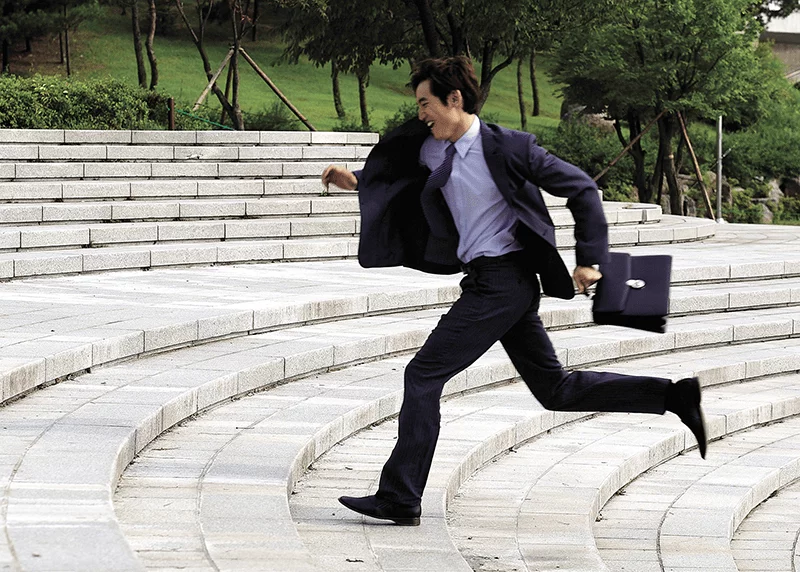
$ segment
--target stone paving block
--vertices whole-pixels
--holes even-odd
[[[373,145],[378,143],[379,139],[379,133],[363,133],[357,132],[355,133],[347,133],[347,144],[366,145]]]
[[[146,249],[138,250],[103,252],[104,248],[98,251],[92,252],[86,252],[82,254],[84,272],[95,272],[125,269],[146,269],[151,266],[150,251]]]
[[[180,204],[176,201],[161,202],[139,203],[132,201],[127,201],[112,204],[112,214],[111,218],[116,221],[131,220],[158,219],[178,219],[180,212]]]
[[[69,144],[128,144],[132,143],[132,132],[128,130],[65,130],[63,142]]]
[[[249,200],[241,204],[248,217],[276,216],[297,215],[310,215],[312,211],[311,202],[309,199],[287,199],[282,200],[262,199]]]
[[[737,263],[731,264],[731,279],[747,279],[756,278],[764,276],[769,276],[780,275],[784,273],[784,267],[783,263],[769,262],[764,263],[760,262],[754,262],[750,263]]]
[[[245,161],[264,160],[299,160],[303,158],[303,150],[306,147],[294,146],[287,146],[266,146],[244,147],[239,147],[239,160]]]
[[[144,333],[144,349],[149,352],[158,349],[185,344],[192,342],[198,339],[198,326],[196,320],[191,322],[177,323],[159,327],[148,328]]]
[[[72,179],[84,177],[84,163],[19,163],[15,165],[15,174],[12,176],[19,180],[30,179]],[[0,177],[4,177],[1,172]]]
[[[356,232],[356,219],[351,217],[341,217],[337,218],[319,218],[297,219],[291,221],[291,236],[296,237],[321,236],[348,235],[354,235]]]
[[[198,181],[198,196],[202,197],[213,196],[260,196],[264,194],[264,181],[242,180],[234,181]]]
[[[244,131],[213,130],[209,131],[196,131],[196,141],[198,145],[226,145],[230,144],[237,145],[247,145],[258,144],[260,140],[259,132],[253,131]]]
[[[92,364],[104,364],[143,353],[145,348],[145,333],[141,330],[135,330],[113,329],[112,328],[92,330],[101,338],[92,344]]]
[[[198,320],[198,339],[203,340],[224,336],[233,333],[247,332],[254,329],[254,316],[252,311],[241,311],[218,316],[206,317]]]
[[[119,181],[104,181],[100,182],[92,181],[64,181],[62,185],[63,187],[63,197],[65,200],[76,199],[82,200],[128,198],[131,196],[131,183]]]
[[[286,132],[276,131],[263,131],[259,133],[259,144],[264,145],[295,144],[310,144],[312,141],[312,132],[307,132],[285,131]]]
[[[20,205],[9,204],[0,206],[0,224],[38,223],[42,221],[43,213],[43,207],[40,205]]]
[[[170,146],[162,146],[152,145],[144,146],[126,145],[124,146],[112,145],[107,147],[107,160],[114,161],[136,160],[141,161],[170,161],[176,158],[174,152],[174,147]]]
[[[291,223],[286,220],[256,220],[252,221],[230,221],[224,223],[224,238],[229,239],[268,238],[286,238],[290,236]]]
[[[217,261],[217,247],[214,245],[190,245],[192,244],[178,247],[163,248],[153,248],[150,252],[150,266],[172,266],[188,264],[212,264]]]
[[[14,260],[0,260],[0,279],[6,279],[14,277]]]
[[[264,180],[264,196],[287,195],[321,195],[324,189],[319,180],[314,180],[310,179],[304,180],[294,180],[289,179],[285,180]]]
[[[82,160],[95,161],[105,160],[107,157],[106,146],[102,145],[55,145],[54,146],[44,145],[39,146],[39,157],[41,160],[54,161],[78,161]]]
[[[260,178],[279,177],[283,175],[283,167],[287,163],[269,162],[249,162],[239,161],[241,162],[223,163],[218,163],[219,177],[236,178],[236,177],[249,178]]]
[[[302,148],[302,159],[309,160],[352,160],[356,159],[356,147],[340,146],[311,146]]]
[[[187,198],[198,196],[198,181],[162,180],[149,180],[147,181],[132,181],[130,184],[130,197],[135,198],[170,198],[174,197]]]
[[[2,386],[3,402],[7,399],[21,394],[40,385],[46,381],[46,359],[37,357],[35,358],[0,358],[0,385]]]
[[[754,324],[738,324],[734,325],[734,340],[739,341],[751,339],[762,339],[772,337],[779,337],[792,335],[793,329],[793,325],[791,320],[776,320],[771,322],[765,322]]]
[[[174,147],[174,159],[180,161],[194,160],[209,161],[235,161],[239,159],[239,147],[201,146],[196,146],[192,147]]]
[[[287,163],[283,163],[283,177],[320,177],[324,169],[329,165],[337,165],[348,169],[348,164],[340,161],[314,162],[305,160],[301,162]],[[322,185],[317,181],[320,186]]]
[[[338,214],[342,213],[351,214],[359,213],[358,197],[337,197],[334,199],[324,197],[311,200],[311,212],[314,214]],[[800,291],[797,296],[800,298]]]
[[[8,161],[36,160],[39,158],[38,145],[0,145],[0,160]]]
[[[266,262],[278,260],[283,258],[283,245],[279,243],[270,243],[266,242],[256,243],[226,243],[220,244],[217,248],[217,261],[221,263],[242,262],[255,262],[257,261]]]
[[[0,163],[0,179],[14,179],[16,175],[16,165],[10,163],[8,164]]]
[[[181,219],[208,218],[219,218],[244,217],[246,213],[246,202],[238,200],[210,200],[208,201],[183,201],[179,203],[179,215]]]
[[[111,225],[94,225],[89,227],[90,237],[90,244],[95,245],[102,245],[146,242],[155,243],[158,239],[158,231],[159,225],[152,223],[118,223]]]
[[[111,220],[112,208],[110,204],[46,204],[42,206],[42,221],[49,222],[89,221],[98,220]]]
[[[81,254],[64,253],[52,254],[39,254],[37,253],[24,256],[19,256],[14,259],[14,277],[21,277],[38,276],[56,274],[65,274],[82,272],[82,258]]]
[[[0,130],[0,143],[63,143],[65,134],[64,130],[37,129],[7,129],[5,128]]]
[[[225,232],[226,224],[222,222],[209,221],[162,223],[158,225],[158,241],[180,241],[203,240],[217,240],[225,238]]]
[[[20,231],[21,245],[22,248],[66,247],[85,246],[89,244],[89,232],[88,228],[74,228],[64,227],[62,228],[44,227],[30,229],[24,228]]]
[[[115,162],[117,163],[105,162],[103,163],[86,163],[82,165],[83,169],[83,176],[88,179],[92,179],[149,178],[152,176],[152,163]]]
[[[8,250],[10,249],[15,250],[20,248],[21,244],[21,234],[19,230],[9,229],[4,229],[0,228],[0,249]]]
[[[341,258],[350,255],[348,245],[349,243],[345,241],[328,241],[324,243],[311,241],[289,241],[284,246],[284,258],[290,260],[295,260],[311,258]]]
[[[201,132],[189,131],[132,131],[132,144],[161,145],[183,145],[187,144],[192,145],[197,142],[197,135]]]
[[[348,143],[348,134],[341,132],[311,132],[311,144],[328,145],[344,145]]]
[[[199,163],[183,163],[171,162],[169,163],[155,163],[151,164],[152,172],[152,177],[157,178],[215,178],[222,175],[219,172],[219,165],[216,163],[207,163],[203,162]]]

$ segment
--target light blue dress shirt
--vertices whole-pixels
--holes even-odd
[[[512,208],[502,195],[492,178],[483,154],[483,147],[480,135],[480,119],[476,116],[467,132],[455,142],[456,151],[450,178],[441,191],[453,217],[459,236],[457,256],[465,264],[480,256],[495,257],[524,248],[515,238],[517,218]],[[446,149],[451,142],[437,140],[430,136],[423,144],[420,151],[420,162],[432,171],[444,161]]]

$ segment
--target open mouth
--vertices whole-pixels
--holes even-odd
[[[433,121],[429,121],[425,124],[431,129],[433,128],[434,123]]]

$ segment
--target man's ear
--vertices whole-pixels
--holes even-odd
[[[463,98],[460,90],[454,90],[450,92],[447,98],[447,102],[448,106],[453,107],[459,107],[463,110]]]

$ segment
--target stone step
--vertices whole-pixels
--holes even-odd
[[[343,216],[329,219],[306,217],[289,221],[178,222],[132,226],[93,228],[88,226],[68,228],[0,229],[0,246],[7,252],[0,252],[0,280],[59,275],[164,267],[357,258],[359,218]],[[697,240],[701,235],[713,235],[715,223],[691,219],[690,223],[666,216],[663,221],[641,228],[613,227],[609,228],[609,243],[613,246],[635,246]],[[561,229],[555,232],[561,250],[571,249],[573,229]],[[135,244],[118,246],[120,240]]]
[[[425,276],[403,269],[363,270],[348,262],[285,265],[169,270],[163,274],[125,273],[8,284],[0,292],[7,312],[0,319],[0,372],[1,402],[46,383],[121,359],[129,359],[181,345],[201,343],[224,336],[236,336],[299,323],[418,308],[435,308],[457,299],[459,276]],[[768,335],[793,335],[797,330],[789,318],[800,300],[800,282],[796,279],[763,280],[768,277],[757,273],[757,281],[673,287],[671,309],[675,315],[718,313],[693,334],[691,325],[682,333],[663,336],[649,335],[647,343],[681,347],[702,339],[703,332],[712,333],[715,341],[726,343]],[[547,328],[562,329],[591,323],[591,302],[584,298],[568,301],[544,299],[540,316]],[[753,309],[780,314],[774,326],[732,327],[725,312]],[[677,267],[674,280],[702,278],[697,268],[690,267],[684,272]],[[749,267],[739,269],[735,265],[725,269],[726,276],[743,277]],[[787,269],[778,258],[769,267],[780,278]],[[618,337],[602,351],[623,351]],[[721,272],[716,266],[710,268],[706,280],[716,281]],[[53,299],[60,300],[60,312],[53,309]]]
[[[70,538],[79,533],[69,523],[82,514],[103,512],[96,502],[106,503],[121,470],[147,443],[168,428],[206,407],[235,395],[278,383],[285,379],[417,347],[429,333],[438,312],[428,311],[398,317],[386,316],[284,330],[187,349],[105,369],[46,389],[0,410],[0,419],[11,419],[44,401],[50,414],[36,414],[43,421],[25,429],[25,436],[10,434],[25,453],[23,461],[9,459],[8,469],[14,468],[10,489],[41,490],[44,483],[60,483],[59,492],[49,491],[47,503],[58,516],[59,525],[47,521],[55,516],[46,510],[42,521],[16,520],[31,503],[39,514],[43,498],[31,493],[9,494],[8,526],[20,525],[17,533],[9,532],[12,542],[22,545],[41,537],[40,525],[47,527],[49,538],[54,538],[51,555],[67,549],[57,539],[61,533]],[[350,425],[341,423],[344,410],[336,409],[334,419],[304,414],[301,419],[318,419],[324,427],[303,450],[287,457],[310,460],[348,433],[396,413],[400,401],[396,373],[390,385],[368,393],[366,402],[342,403],[348,407],[356,406]],[[490,365],[486,373],[463,374],[451,382],[448,392],[464,391],[514,374],[507,361]],[[122,545],[114,549],[115,521],[82,532],[109,536],[102,549],[121,562],[127,561]],[[52,448],[59,452],[63,443],[70,442],[68,461],[55,462]],[[585,342],[594,345],[608,327],[586,332]],[[83,549],[80,558],[86,558],[86,568],[98,555]],[[83,501],[71,513],[67,508],[77,497]],[[80,436],[89,429],[93,437],[88,441]],[[580,365],[580,356],[576,353],[571,365]],[[87,499],[81,490],[95,491]],[[561,332],[553,334],[558,347]],[[572,339],[570,353],[578,348]],[[50,565],[49,556],[38,556]],[[268,458],[278,458],[272,449]]]
[[[223,180],[190,180],[154,179],[143,181],[78,181],[0,182],[0,201],[7,211],[29,212],[24,209],[44,207],[37,204],[30,206],[30,202],[62,202],[71,204],[77,201],[89,200],[94,201],[141,200],[234,198],[239,197],[252,199],[280,196],[322,196],[324,189],[318,179],[245,179]],[[355,196],[354,192],[339,190],[332,186],[329,193]]]
[[[303,216],[359,213],[358,197],[353,193],[330,196],[274,196],[249,199],[220,199],[132,200],[128,197],[98,201],[54,202],[35,204],[0,204],[0,232],[5,232],[17,225],[50,225],[83,222],[119,222],[165,220],[194,220],[248,218],[257,218],[294,215]],[[632,225],[658,222],[662,218],[660,208],[641,209],[627,203],[607,203],[603,205],[607,221],[611,225]],[[573,227],[574,223],[571,213],[563,208],[564,201],[548,195],[550,206],[553,210],[551,217],[556,227]]]
[[[673,415],[660,419],[651,416],[614,414],[601,416],[549,434],[524,445],[480,471],[464,486],[451,506],[449,531],[473,568],[491,556],[501,555],[500,569],[522,569],[580,571],[588,570],[603,571],[619,562],[605,563],[594,541],[593,525],[606,501],[641,473],[664,461],[667,467],[692,439]],[[705,408],[711,438],[723,438],[721,444],[712,444],[708,456],[712,460],[720,449],[725,457],[730,434],[765,423],[786,419],[800,424],[800,376],[793,374],[789,377],[764,379],[727,387],[706,389]],[[696,555],[707,560],[692,559],[692,539],[683,537],[685,553],[666,556],[664,544],[660,543],[661,565],[667,570],[724,570],[711,564],[714,554],[698,545]],[[681,534],[697,538],[722,518],[706,513],[684,523]],[[635,570],[660,570],[644,552],[649,547],[640,538]],[[795,449],[791,460],[785,459],[787,476],[800,468],[800,449]],[[709,507],[710,498],[704,502],[695,495],[690,502],[693,507]],[[735,461],[745,481],[747,459]],[[687,457],[690,466],[704,466],[699,457]],[[745,452],[733,450],[725,459],[730,460]],[[668,519],[679,512],[674,505],[666,514]],[[661,538],[670,529],[665,521],[662,526]],[[754,435],[771,432],[768,428],[755,430]],[[491,510],[496,518],[486,518],[486,510]]]
[[[163,162],[182,161],[258,161],[345,160],[355,161],[365,159],[372,149],[371,145],[263,145],[215,145],[211,144],[186,146],[176,145],[122,145],[80,144],[70,145],[0,144],[0,163],[25,161],[38,164],[51,162],[94,161],[114,162],[141,161]]]
[[[731,542],[731,551],[739,570],[750,572],[790,572],[800,569],[800,513],[797,509],[800,498],[800,480],[780,490],[753,510],[738,527]]]
[[[114,220],[115,225],[101,222],[93,224],[53,224],[0,227],[0,253],[31,250],[56,250],[103,247],[127,244],[152,244],[199,241],[219,241],[323,237],[327,238],[356,236],[360,230],[357,198],[337,199],[326,197],[309,201],[301,199],[291,202],[271,201],[269,205],[250,204],[251,212],[262,212],[245,216],[246,220],[223,219],[179,221],[181,208],[190,213],[202,214],[195,204],[140,202],[82,204],[56,207],[45,211],[45,216],[90,217],[101,221]],[[659,235],[627,229],[634,223],[627,210],[613,211],[609,209],[610,218],[617,219],[620,213],[625,230],[618,229],[616,223],[612,223],[610,242],[626,244],[633,238],[635,243],[667,238],[666,242],[673,242],[675,237],[668,232],[680,225],[667,221]],[[574,232],[572,216],[563,210],[554,214],[554,222],[557,226],[557,240],[568,243]],[[308,211],[313,207],[324,212],[312,217]],[[290,211],[301,209],[298,215]],[[642,214],[634,210],[633,215]],[[141,216],[145,221],[137,222]]]
[[[351,170],[363,169],[363,161],[248,161],[226,162],[201,161],[144,162],[98,161],[94,162],[0,163],[0,180],[11,182],[31,182],[37,184],[51,180],[65,181],[88,180],[147,180],[176,179],[183,180],[244,179],[303,178],[312,177],[318,179],[325,168],[332,163]]]
[[[85,144],[166,145],[284,145],[375,145],[379,139],[378,133],[344,132],[257,131],[151,131],[129,130],[68,130],[0,129],[0,144],[60,144],[81,145]]]
[[[607,503],[593,529],[601,557],[611,569],[672,570],[769,570],[775,572],[791,572],[792,554],[800,523],[793,527],[791,518],[775,518],[767,524],[757,516],[762,507],[749,514],[753,505],[768,496],[772,499],[775,492],[800,476],[800,420],[796,416],[780,423],[742,432],[728,437],[717,446],[718,453],[702,464],[689,457],[678,457],[641,475]],[[738,549],[731,539],[731,532],[738,527],[747,529],[746,523],[752,519],[756,522],[745,533]],[[784,535],[784,554],[779,557],[775,549]],[[796,513],[796,506],[783,514]],[[774,378],[778,382],[787,378]]]

